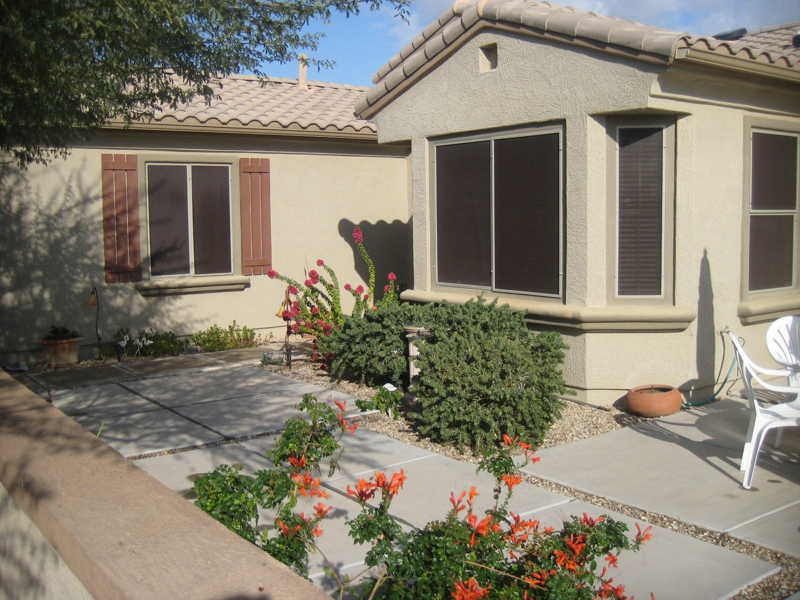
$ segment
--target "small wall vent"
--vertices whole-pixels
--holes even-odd
[[[481,46],[479,54],[479,72],[482,73],[488,72],[496,69],[498,65],[498,53],[497,44],[488,44],[490,45]]]

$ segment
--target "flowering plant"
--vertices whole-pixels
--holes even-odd
[[[507,508],[514,488],[522,482],[519,466],[538,461],[527,444],[503,434],[503,444],[485,453],[478,467],[494,475],[493,506],[481,513],[476,507],[477,487],[450,493],[450,508],[444,520],[430,522],[423,528],[405,532],[390,514],[391,503],[408,478],[403,469],[391,474],[377,472],[369,479],[359,479],[354,488],[348,485],[346,491],[361,507],[361,511],[350,523],[350,535],[357,544],[371,545],[365,556],[366,570],[352,579],[339,577],[328,558],[329,574],[339,583],[339,599],[350,589],[362,597],[391,599],[446,598],[465,600],[492,598],[563,600],[626,599],[623,586],[614,584],[610,575],[622,550],[637,549],[650,538],[650,527],[638,531],[632,540],[626,536],[627,526],[606,516],[591,518],[586,513],[563,524],[562,530],[542,526],[537,519],[524,519]],[[344,418],[345,403],[336,402],[339,413],[307,394],[297,408],[309,412],[309,422],[296,417],[290,420],[271,457],[277,469],[258,471],[252,479],[237,473],[241,466],[222,466],[196,481],[197,505],[241,535],[305,576],[308,551],[320,551],[314,540],[322,533],[319,525],[331,508],[318,501],[310,517],[294,511],[298,496],[325,498],[327,494],[312,473],[324,458],[332,457],[331,475],[341,454],[340,435],[357,427]],[[256,529],[258,507],[279,508],[271,535]],[[521,451],[522,464],[516,464]]]
[[[272,279],[277,279],[287,284],[287,293],[289,297],[289,305],[281,308],[278,315],[288,322],[295,321],[291,326],[293,332],[325,336],[329,335],[333,328],[341,326],[343,322],[343,314],[338,279],[333,269],[318,258],[316,265],[325,271],[326,276],[313,269],[308,271],[306,279],[301,283],[271,269],[266,274]],[[369,306],[374,309],[375,267],[363,243],[363,234],[357,226],[353,232],[353,239],[356,244],[359,254],[366,264],[369,275],[369,280],[367,290],[361,285],[354,287],[346,283],[343,288],[354,297],[353,316],[362,316]],[[384,289],[384,301],[398,301],[394,284],[396,277],[394,273],[388,273],[388,283]]]

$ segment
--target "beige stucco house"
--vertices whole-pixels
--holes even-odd
[[[305,81],[303,70],[298,81],[277,79],[264,88],[255,77],[237,76],[224,80],[217,100],[208,105],[200,100],[174,110],[166,109],[151,122],[104,129],[90,141],[75,146],[68,158],[20,171],[6,164],[0,173],[0,364],[34,358],[24,352],[41,348],[39,342],[51,325],[66,325],[83,333],[84,357],[95,342],[95,308],[86,306],[91,288],[98,287],[100,300],[99,333],[108,342],[119,328],[153,328],[185,336],[214,324],[224,327],[233,322],[282,335],[282,321],[274,316],[284,297],[283,284],[264,275],[270,267],[300,280],[320,257],[336,269],[341,282],[362,283],[367,275],[351,241],[353,226],[360,225],[381,277],[395,270],[399,282],[410,281],[408,167],[409,147],[404,143],[378,145],[375,125],[353,115],[353,107],[365,88]]]
[[[769,28],[729,40],[698,37],[539,2],[516,0],[461,0],[444,13],[374,75],[373,86],[355,107],[360,116],[376,122],[380,143],[411,143],[414,285],[402,295],[406,300],[462,302],[480,293],[525,311],[534,326],[559,330],[570,346],[564,374],[582,401],[610,404],[632,386],[653,383],[677,385],[694,400],[708,396],[723,359],[726,369],[732,357],[718,332],[727,327],[743,336],[754,358],[769,365],[763,339],[770,319],[800,312],[800,221],[798,213],[798,141],[800,137],[800,50],[791,43],[800,23]]]

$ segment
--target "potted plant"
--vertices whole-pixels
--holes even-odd
[[[682,402],[682,397],[679,390],[671,386],[663,384],[650,384],[634,387],[628,391],[626,397],[626,407],[628,411],[636,415],[646,417],[660,417],[673,414],[680,409]]]
[[[82,337],[78,332],[71,330],[65,326],[51,326],[50,333],[41,340],[46,361],[48,365],[57,367],[74,365],[78,363],[78,358]]]

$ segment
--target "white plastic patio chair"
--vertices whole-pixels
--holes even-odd
[[[766,338],[767,349],[775,362],[791,371],[790,386],[800,386],[800,316],[787,316],[778,319],[771,324],[767,331]]]
[[[766,435],[770,430],[793,426],[800,426],[800,386],[779,386],[767,382],[759,376],[766,375],[780,377],[787,377],[792,373],[787,369],[765,369],[752,362],[744,351],[736,335],[729,331],[730,337],[751,411],[751,416],[743,452],[740,469],[745,471],[742,486],[746,489],[750,489],[753,475],[761,446]],[[783,403],[762,405],[758,400],[753,386],[754,382],[766,390],[786,396],[787,401]]]

